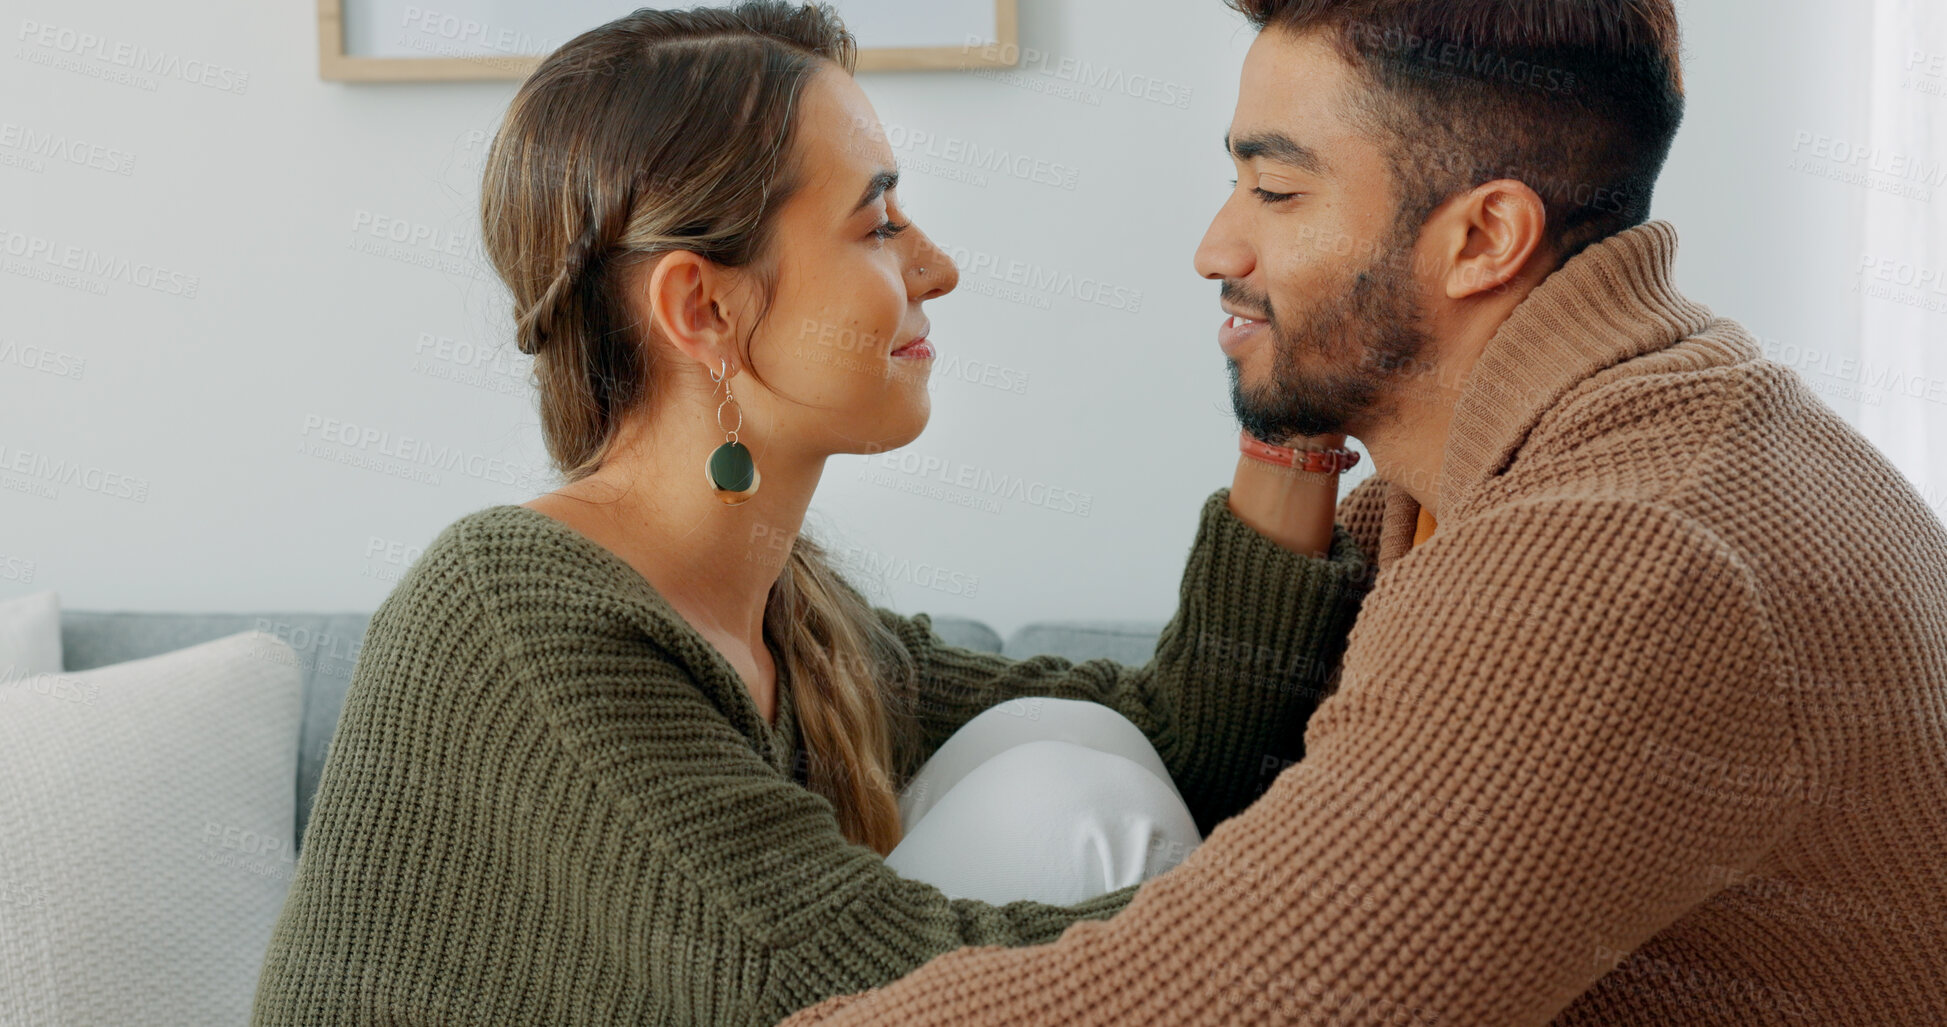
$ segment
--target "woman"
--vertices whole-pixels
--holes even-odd
[[[534,354],[545,441],[567,484],[528,503],[477,510],[446,528],[373,616],[258,990],[256,1024],[771,1024],[826,997],[881,985],[960,945],[1045,943],[1080,919],[1106,917],[1266,787],[1318,699],[1318,678],[1349,626],[1363,566],[1355,544],[1332,524],[1335,476],[1294,474],[1242,460],[1234,487],[1207,500],[1177,614],[1148,666],[1009,659],[945,645],[927,619],[870,607],[799,530],[827,457],[904,446],[928,420],[926,302],[955,288],[953,263],[900,211],[892,155],[851,72],[854,45],[827,9],[749,2],[729,10],[640,11],[578,37],[548,58],[515,98],[487,162],[482,210],[488,251],[513,294],[521,350]]]

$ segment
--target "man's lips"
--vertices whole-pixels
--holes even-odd
[[[1218,335],[1220,347],[1226,355],[1235,358],[1241,350],[1262,333],[1269,324],[1266,320],[1253,318],[1233,312],[1220,326]]]

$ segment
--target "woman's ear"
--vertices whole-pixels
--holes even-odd
[[[723,268],[694,252],[678,250],[664,254],[650,272],[645,289],[654,329],[685,355],[713,369],[735,357],[734,323],[729,313],[734,309],[729,291],[730,277]]]

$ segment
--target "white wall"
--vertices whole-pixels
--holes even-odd
[[[498,288],[477,252],[477,160],[514,83],[346,85],[317,80],[312,5],[211,0],[195,9],[113,0],[81,5],[19,0],[0,64],[0,490],[0,598],[53,586],[71,609],[258,610],[372,609],[417,547],[462,512],[535,495],[544,461],[521,358],[509,346]],[[866,457],[833,460],[813,525],[834,546],[890,573],[867,589],[900,609],[980,616],[1004,632],[1037,618],[1167,618],[1200,501],[1228,481],[1235,457],[1214,286],[1193,276],[1190,256],[1231,175],[1220,148],[1249,31],[1215,0],[1022,0],[1023,43],[1046,56],[1006,74],[881,74],[863,78],[909,169],[902,193],[921,224],[964,259],[961,291],[931,307],[940,356],[933,426],[907,453],[945,476],[1011,475],[1088,505],[1086,515],[1001,499],[998,514],[910,491],[929,480]],[[1856,189],[1785,168],[1798,130],[1841,132],[1856,115],[1859,76],[1849,4],[1702,0],[1688,4],[1690,117],[1657,201],[1685,239],[1680,275],[1694,296],[1784,345],[1851,347],[1843,287]],[[410,468],[395,446],[450,446],[474,471],[419,482],[344,460]],[[209,75],[212,85],[159,74],[119,82],[118,45]],[[42,45],[28,22],[104,37],[99,52]],[[57,266],[18,251],[36,247],[108,271],[44,281]],[[401,247],[358,229],[394,218],[431,238]],[[347,446],[319,437],[327,420],[383,434],[385,442]],[[977,165],[994,149],[1041,167],[1025,178]],[[46,135],[67,139],[83,164],[32,152]],[[968,361],[990,362],[1022,391],[982,383]],[[454,380],[467,349],[483,354],[474,384]],[[1074,282],[1066,290],[1008,284],[1010,275]]]
[[[1765,343],[1767,356],[1806,370],[1807,383],[1856,424],[1861,399],[1841,379],[1815,373],[1824,364],[1810,353],[1857,353],[1857,298],[1849,291],[1860,249],[1857,233],[1866,194],[1859,187],[1812,173],[1827,165],[1816,157],[1818,136],[1863,138],[1868,100],[1870,17],[1867,6],[1820,0],[1677,0],[1685,35],[1687,117],[1656,196],[1655,213],[1676,225],[1680,234],[1679,280],[1683,290],[1718,313],[1741,321]]]

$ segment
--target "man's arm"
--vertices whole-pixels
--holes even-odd
[[[1739,558],[1693,521],[1662,507],[1613,499],[1522,502],[1449,527],[1399,563],[1368,599],[1350,638],[1340,688],[1314,715],[1306,735],[1307,758],[1279,776],[1259,802],[1217,828],[1178,868],[1146,883],[1114,919],[1075,923],[1053,944],[1029,949],[967,948],[937,957],[901,981],[861,995],[834,998],[787,1021],[787,1025],[1112,1025],[1181,1023],[1284,1024],[1320,1015],[1338,1022],[1543,1025],[1627,953],[1723,886],[1722,868],[1750,866],[1790,826],[1795,810],[1793,736],[1761,603]]]

